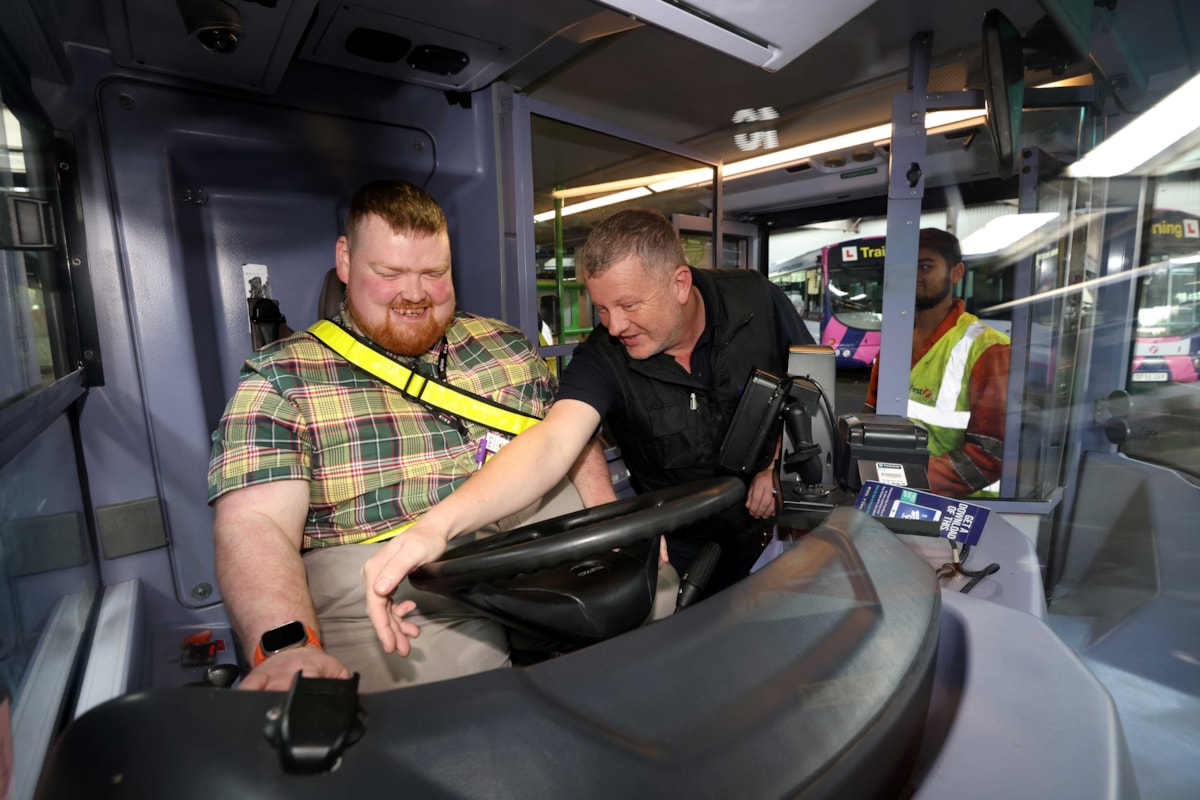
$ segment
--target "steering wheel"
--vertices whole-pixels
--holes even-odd
[[[585,559],[589,556],[627,546],[647,538],[672,531],[706,518],[745,498],[746,488],[740,478],[718,477],[667,488],[545,520],[448,549],[441,559],[421,567],[408,576],[414,588],[444,594],[476,585]]]

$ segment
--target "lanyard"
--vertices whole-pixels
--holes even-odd
[[[456,430],[464,440],[469,438],[469,432],[463,419],[456,415],[427,401],[418,398],[418,402],[431,414],[442,423]],[[441,341],[436,363],[437,375],[439,380],[446,382],[447,378],[448,354],[448,345],[447,338],[444,334]]]

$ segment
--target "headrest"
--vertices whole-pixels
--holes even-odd
[[[336,268],[332,268],[326,273],[318,300],[317,319],[330,319],[338,313],[344,296],[345,285],[340,279],[337,274]]]

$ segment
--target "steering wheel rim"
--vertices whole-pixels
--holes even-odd
[[[588,555],[629,545],[652,536],[670,532],[712,515],[744,498],[746,487],[739,478],[718,477],[667,488],[526,525],[448,550],[439,560],[425,565],[410,574],[409,580],[416,589],[445,593],[482,583],[585,559]]]

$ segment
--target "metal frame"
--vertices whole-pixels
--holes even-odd
[[[506,228],[506,238],[515,242],[515,254],[506,249],[505,274],[505,314],[508,321],[521,329],[531,341],[537,342],[536,280],[532,170],[533,165],[531,117],[537,115],[629,141],[636,144],[686,158],[715,168],[713,195],[714,207],[714,247],[720,247],[720,230],[715,221],[721,218],[721,163],[704,154],[668,141],[644,135],[599,119],[575,112],[504,89],[502,102],[509,106],[500,114],[500,156],[504,162],[502,168],[506,175],[511,175],[511,188],[505,180],[505,190],[511,192],[503,206],[513,212],[505,216],[512,221]],[[569,356],[576,344],[541,346],[538,351],[545,356]]]
[[[64,310],[73,312],[74,319],[67,322],[69,333],[67,346],[72,358],[83,369],[86,386],[93,387],[104,385],[103,361],[90,272],[88,266],[86,233],[84,227],[82,198],[78,175],[78,160],[74,146],[67,134],[56,131],[54,152],[60,189],[59,194],[60,217],[62,222],[62,249],[65,253],[66,263],[60,273],[65,277],[63,289],[68,296],[63,304]]]
[[[48,321],[62,333],[68,367],[53,384],[36,390],[0,410],[0,469],[8,463],[59,416],[64,413],[84,394],[93,377],[103,380],[102,375],[84,371],[81,356],[86,347],[80,340],[97,338],[94,313],[86,272],[78,269],[82,264],[62,263],[55,272],[56,296],[46,299],[60,312]],[[5,80],[4,102],[20,119],[46,137],[47,152],[57,166],[57,178],[62,179],[64,159],[70,167],[74,152],[64,148],[64,141],[53,129],[47,116],[24,82],[16,64],[5,55],[0,60],[0,72]],[[70,248],[84,246],[83,241],[68,243],[68,236],[82,235],[67,217],[66,194],[78,191],[77,184],[73,182],[59,189],[55,212],[59,215],[55,223],[62,231],[54,245],[54,254],[66,257]],[[85,285],[84,303],[77,291]],[[98,347],[91,351],[98,357]]]
[[[82,370],[76,370],[46,388],[39,390],[0,410],[0,470],[9,463],[79,399],[86,393]]]
[[[925,127],[928,82],[932,47],[932,33],[921,32],[913,36],[910,55],[908,93],[894,97],[892,107],[892,133],[889,164],[888,203],[882,315],[884,329],[879,356],[877,414],[906,416],[911,370],[913,320],[921,208],[925,185],[922,165],[926,161],[927,138]]]

